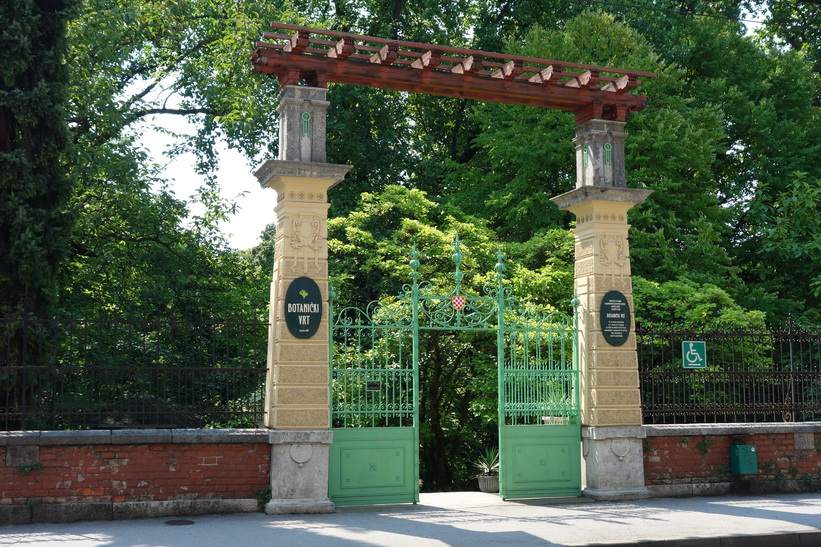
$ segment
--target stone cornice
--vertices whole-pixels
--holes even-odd
[[[255,176],[262,187],[269,187],[272,179],[276,177],[289,177],[331,180],[335,184],[341,181],[353,166],[347,165],[279,160],[268,160],[255,172]]]
[[[642,204],[653,192],[653,190],[645,189],[621,188],[598,186],[584,186],[549,199],[554,203],[562,210],[567,210],[572,207],[586,201],[603,201],[620,202],[636,204]]]

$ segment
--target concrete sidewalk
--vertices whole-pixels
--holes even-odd
[[[821,546],[821,495],[808,494],[674,499],[664,498],[627,502],[593,502],[582,499],[556,500],[501,501],[496,495],[476,492],[423,494],[419,505],[403,505],[338,508],[335,514],[270,516],[259,513],[59,524],[38,524],[0,527],[0,545],[53,545],[63,547],[115,546],[190,547],[252,545],[311,547],[316,546],[463,546],[468,547],[514,545],[649,545],[714,547],[801,546]]]

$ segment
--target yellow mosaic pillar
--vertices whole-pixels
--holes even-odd
[[[272,445],[271,474],[272,500],[266,507],[267,514],[333,512],[334,506],[328,498],[328,456],[332,435],[330,430],[328,279],[327,217],[329,189],[342,180],[351,167],[325,163],[325,131],[326,89],[300,86],[286,86],[280,98],[280,152],[278,160],[268,160],[255,174],[262,186],[276,191],[276,230],[274,264],[270,296],[269,318],[268,369],[266,384],[266,424]]]
[[[624,122],[592,120],[577,126],[577,189],[551,199],[562,209],[570,211],[576,216],[575,241],[575,292],[580,301],[579,359],[581,391],[580,395],[585,483],[583,494],[598,499],[635,499],[649,495],[644,484],[642,445],[643,434],[634,320],[627,216],[629,209],[644,201],[653,191],[626,188],[624,164]]]

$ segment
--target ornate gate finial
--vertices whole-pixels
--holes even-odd
[[[411,270],[411,277],[415,283],[420,275],[418,270],[420,263],[418,259],[418,251],[415,245],[413,245],[411,253],[411,260],[409,263]]]
[[[454,237],[454,251],[452,255],[452,259],[455,265],[455,270],[453,275],[455,282],[455,294],[457,295],[461,294],[461,282],[464,277],[464,273],[459,269],[463,259],[463,255],[461,252],[458,234]]]

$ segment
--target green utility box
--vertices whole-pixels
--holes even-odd
[[[757,474],[758,470],[756,445],[734,445],[730,447],[730,456],[731,470],[733,474]]]

